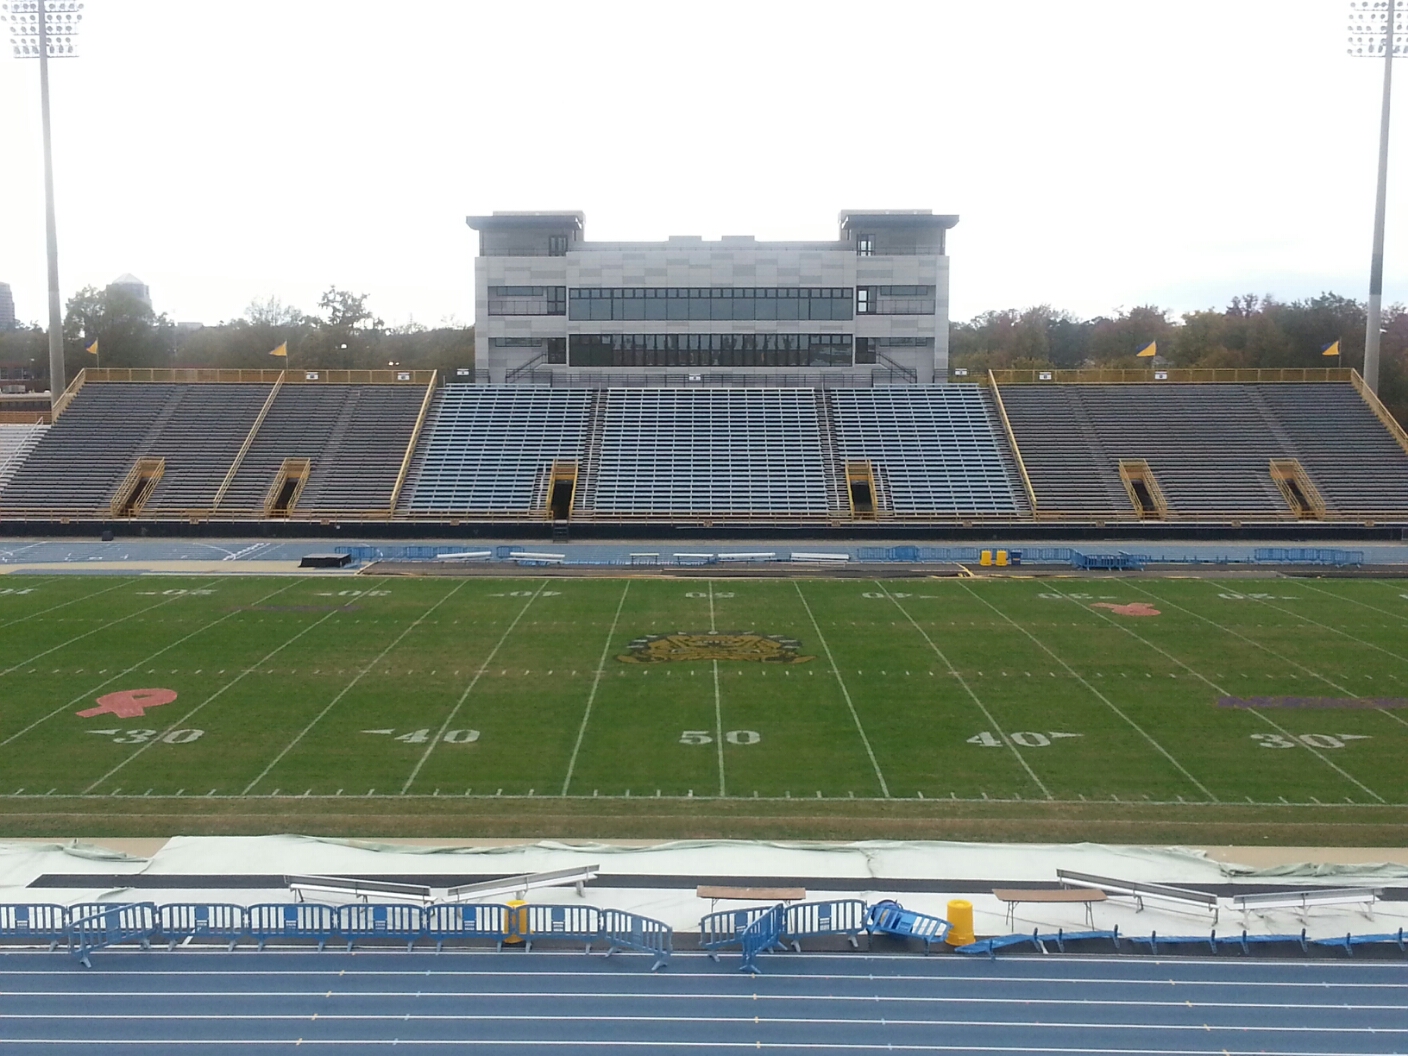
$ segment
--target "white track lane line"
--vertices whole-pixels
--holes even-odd
[[[402,795],[406,794],[430,756],[436,746],[440,741],[491,663],[496,655],[533,603],[539,597],[549,581],[545,579],[537,590],[524,604],[480,666],[420,758],[416,763],[400,791]]]
[[[299,631],[280,645],[271,650],[252,665],[245,668],[190,710],[156,737],[142,744],[130,755],[84,789],[84,793],[91,793],[102,783],[143,754],[147,749],[160,742],[162,737],[174,730],[182,728],[197,713],[306,634],[341,612],[359,599],[353,598]]]
[[[358,671],[355,675],[334,697],[265,767],[242,791],[241,795],[249,795],[252,789],[269,774],[272,770],[344,697],[398,645],[428,617],[468,583],[469,579],[464,579],[419,616],[370,662]]]
[[[974,591],[965,583],[961,583],[964,589],[1008,623],[1026,636],[1068,672],[1073,677],[1150,744],[1211,802],[1218,803],[1218,798],[1149,733],[1082,676],[1058,654],[1041,641],[1025,627],[1019,624]]]
[[[15,733],[0,741],[0,747],[4,747],[24,734],[52,718],[81,703],[86,702],[101,690],[150,662],[159,656],[210,628],[238,613],[231,612],[172,642],[94,686],[66,703],[47,713]],[[252,604],[258,604],[295,584],[289,583]],[[229,580],[221,579],[216,584],[227,582]]]
[[[933,639],[882,582],[874,581],[877,587],[896,606],[906,619],[923,638],[930,648],[946,667],[951,677],[955,678],[974,704],[981,712],[996,734],[1014,755],[1023,769],[1045,797],[1050,801],[1055,798],[1026,760],[1016,745],[1007,735],[995,717]]]
[[[565,797],[568,793],[595,699],[604,673],[606,661],[632,581],[628,579],[618,602],[609,631],[606,637],[586,703],[583,716],[573,748],[562,787],[561,795]]]
[[[1349,697],[1355,699],[1363,699],[1359,694],[1293,659],[1285,656],[1267,646],[1195,612],[1142,588],[1130,583],[1131,588],[1162,603],[1190,614],[1229,634],[1234,636],[1263,651],[1290,666],[1297,668],[1311,677],[1321,681]],[[1408,721],[1384,708],[1369,709],[1403,725],[1408,725]],[[1324,626],[1317,623],[1317,627]]]
[[[806,611],[829,662],[878,781],[884,798],[889,799],[891,795],[870,741],[866,734],[848,689],[814,614],[802,591],[798,580],[792,579],[793,585]]]
[[[1092,613],[1110,625],[1116,627],[1154,651],[1162,655],[1214,690],[1221,696],[1231,697],[1235,695],[1208,678],[1177,657],[1102,612],[1097,611],[1053,587],[1053,592],[1060,594],[1086,612]],[[1340,767],[1316,749],[1295,738],[1288,730],[1257,709],[1245,709],[1295,743],[1309,752],[1339,774],[1378,802],[1386,804],[1386,800]]]

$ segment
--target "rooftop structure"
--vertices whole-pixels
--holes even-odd
[[[529,383],[585,387],[681,385],[867,387],[878,384],[927,384],[948,378],[948,261],[945,234],[959,219],[922,210],[842,210],[835,241],[763,242],[747,234],[707,242],[698,236],[673,236],[661,242],[593,242],[585,240],[585,218],[582,212],[500,212],[466,219],[480,237],[475,269],[476,323],[475,378],[486,384]]]
[[[15,329],[17,323],[13,295],[10,285],[4,282],[0,282],[0,331]]]
[[[107,292],[119,291],[142,303],[150,308],[152,304],[149,287],[137,277],[129,273],[124,273],[107,286]]]

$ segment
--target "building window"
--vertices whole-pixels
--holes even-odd
[[[848,321],[853,317],[852,288],[613,288],[575,287],[568,292],[568,317],[575,321],[644,321],[661,320],[734,321]]]
[[[565,337],[546,339],[547,353],[547,363],[551,365],[565,365],[567,361],[567,341]]]
[[[857,315],[871,314],[873,288],[869,287],[858,287],[856,290],[856,306],[855,310]]]
[[[847,367],[852,365],[852,335],[846,334],[573,334],[569,341],[569,362],[572,367],[711,367],[734,368]]]
[[[886,286],[858,287],[856,291],[856,315],[933,315],[936,311],[935,286],[895,285]]]
[[[865,337],[856,337],[855,342],[855,364],[860,365],[877,363],[875,338]]]
[[[567,252],[569,241],[568,236],[564,235],[553,235],[549,237],[548,256],[565,256]]]
[[[871,234],[859,234],[856,239],[856,251],[858,256],[867,257],[874,255],[874,236]]]
[[[488,314],[492,316],[540,315],[564,315],[566,308],[566,287],[524,286],[499,286],[489,288]]]

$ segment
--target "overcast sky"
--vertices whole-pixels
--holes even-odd
[[[840,208],[925,208],[962,216],[950,239],[953,318],[1046,302],[1088,316],[1148,302],[1180,311],[1217,305],[1244,291],[1296,298],[1328,290],[1366,296],[1382,65],[1345,55],[1346,0],[990,0],[887,2],[479,3],[445,0],[86,0],[79,58],[51,64],[62,295],[133,272],[149,284],[158,312],[208,323],[240,315],[251,299],[276,295],[309,311],[329,283],[366,293],[387,323],[471,321],[474,238],[463,217],[500,209],[584,209],[589,240],[661,239],[671,234],[754,234],[763,239],[833,239]],[[0,57],[0,280],[12,283],[21,320],[44,316],[44,235],[37,63]],[[1408,300],[1408,128],[1401,129],[1391,159],[1385,301]]]

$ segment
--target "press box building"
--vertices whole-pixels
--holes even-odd
[[[466,219],[480,237],[475,272],[476,321],[475,381],[489,384],[544,384],[582,388],[654,386],[810,386],[837,387],[931,383],[947,380],[949,265],[944,238],[959,217],[922,210],[841,211],[835,242],[760,242],[752,236],[726,236],[714,243],[695,236],[673,236],[662,242],[592,242],[585,240],[583,212],[500,212]]]

